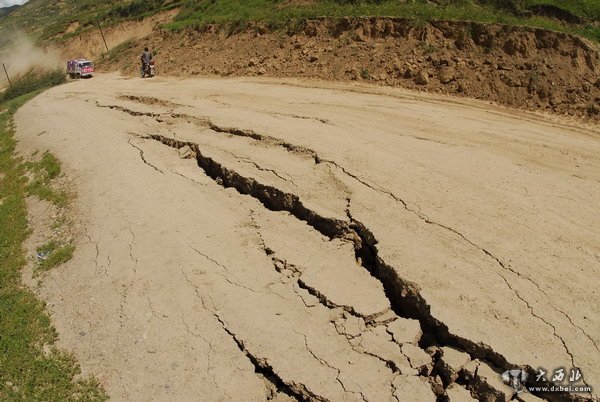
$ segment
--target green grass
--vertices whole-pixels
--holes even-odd
[[[532,6],[543,5],[550,5],[568,12],[571,14],[584,19],[594,20],[596,21],[600,20],[600,2],[596,0],[526,0],[522,2],[522,9],[526,10],[531,9]],[[519,3],[516,0],[515,3]]]
[[[5,91],[0,94],[0,102],[7,101],[32,92],[48,88],[64,83],[66,80],[66,75],[64,70],[60,69],[55,69],[55,70],[44,72],[31,71],[15,80],[12,83]]]
[[[45,152],[39,162],[28,162],[25,164],[27,168],[34,172],[36,174],[43,176],[46,180],[50,180],[56,178],[60,173],[61,169],[61,165],[59,160],[51,154],[49,152]]]
[[[50,184],[43,182],[44,181],[35,180],[27,185],[26,187],[28,195],[34,195],[41,199],[51,202],[57,206],[62,207],[66,206],[68,202],[68,198],[66,194],[62,191],[53,189]]]
[[[459,20],[527,26],[577,34],[600,42],[600,1],[596,0],[439,0],[435,3],[427,0],[407,0],[404,4],[398,0],[316,0],[314,4],[286,6],[283,0],[131,0],[127,1],[113,0],[31,0],[4,19],[0,19],[0,49],[2,45],[2,31],[16,26],[22,27],[42,41],[64,39],[95,28],[98,20],[105,27],[125,20],[140,19],[176,7],[182,8],[175,21],[166,25],[167,29],[176,31],[189,27],[198,28],[210,23],[231,23],[235,30],[246,25],[248,21],[265,21],[274,28],[287,28],[297,20],[321,17],[339,18],[345,16],[387,16],[408,18],[423,22],[433,20]],[[580,19],[581,24],[570,24],[533,13],[535,7],[540,5],[554,7]],[[80,24],[75,32],[66,33],[67,28],[76,21]]]
[[[39,162],[26,162],[24,165],[33,176],[33,180],[27,184],[26,188],[28,195],[34,195],[41,199],[51,202],[58,207],[65,207],[68,202],[68,196],[64,191],[53,188],[52,184],[52,180],[58,176],[60,172],[60,162],[51,154],[46,152]]]
[[[2,36],[6,36],[14,27],[28,32],[32,38],[43,42],[49,39],[56,39],[61,36],[70,37],[73,33],[66,34],[67,29],[73,22],[79,22],[79,27],[75,34],[94,28],[99,20],[104,27],[121,21],[131,19],[139,19],[177,6],[177,0],[131,0],[127,1],[113,0],[30,0],[5,18],[0,19],[0,48],[2,48]]]
[[[21,163],[15,152],[14,127],[12,123],[12,116],[19,107],[35,94],[25,94],[0,103],[0,110],[4,110],[0,117],[0,181],[0,266],[0,400],[91,401],[106,400],[107,396],[94,378],[79,378],[80,370],[73,357],[51,346],[57,338],[56,332],[52,326],[43,304],[21,281],[21,269],[26,262],[23,244],[29,233],[27,225],[25,164]],[[50,176],[56,174],[56,165],[48,156],[39,166]],[[67,253],[63,252],[55,258],[64,259]]]
[[[66,207],[69,200],[65,191],[55,189],[52,184],[52,180],[58,177],[61,171],[61,165],[59,160],[49,152],[45,152],[39,161],[31,161],[22,163],[28,173],[35,178],[27,184],[26,189],[27,195],[33,195],[41,199],[51,202],[60,209]],[[39,265],[39,269],[43,270],[47,270],[60,265],[70,260],[75,249],[74,245],[70,243],[62,244],[55,240],[51,240],[44,245],[37,248],[37,252],[46,254],[46,258],[42,260]],[[63,225],[67,224],[65,215],[61,214],[53,225],[54,229],[57,229]]]
[[[60,244],[54,240],[50,240],[50,241],[36,249],[37,253],[45,253],[47,257],[40,262],[39,267],[42,270],[47,270],[56,267],[68,261],[72,258],[75,247],[73,244]]]
[[[35,180],[27,185],[26,187],[28,195],[34,195],[41,199],[51,202],[57,206],[62,207],[66,206],[68,202],[68,198],[67,194],[63,191],[53,189],[50,184],[44,182],[39,180]]]
[[[110,61],[114,60],[122,53],[126,51],[135,47],[138,43],[138,41],[134,39],[129,39],[111,49],[110,50],[109,52],[105,54],[103,58],[107,59]]]
[[[248,21],[263,21],[273,27],[283,27],[289,25],[289,21],[323,17],[339,18],[346,16],[384,16],[408,18],[421,22],[433,20],[462,20],[489,23],[501,23],[539,28],[578,34],[600,42],[600,0],[575,0],[571,1],[549,0],[489,0],[485,1],[465,0],[442,1],[441,4],[432,4],[424,0],[412,0],[402,4],[396,0],[364,1],[342,0],[319,0],[315,4],[303,6],[280,7],[281,0],[213,0],[201,1],[189,0],[183,4],[182,10],[173,22],[165,25],[166,29],[176,31],[189,27],[197,28],[214,23],[228,23],[236,25],[243,25]],[[541,3],[548,4],[562,4],[563,9],[585,19],[587,24],[569,25],[555,19],[525,13],[530,6]]]

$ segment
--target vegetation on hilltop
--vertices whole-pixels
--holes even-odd
[[[19,5],[14,5],[12,6],[0,8],[0,19],[7,16],[8,15],[20,7]]]
[[[290,19],[353,16],[389,16],[410,18],[422,21],[438,19],[465,20],[490,23],[494,22],[541,28],[578,34],[600,42],[600,1],[594,0],[373,0],[318,0],[308,1],[274,0],[131,0],[126,2],[114,0],[31,0],[8,17],[0,20],[0,29],[12,26],[22,27],[29,32],[33,32],[42,40],[73,35],[82,31],[93,28],[97,20],[108,25],[127,19],[139,19],[171,8],[181,8],[174,22],[167,25],[166,29],[177,30],[189,27],[199,27],[209,23],[241,23],[253,20],[265,21],[276,27],[284,26]]]
[[[203,1],[185,0],[179,14],[174,22],[167,25],[167,28],[176,30],[189,26],[197,27],[210,23],[238,23],[253,20],[267,21],[275,26],[283,25],[290,19],[354,16],[382,16],[403,17],[421,21],[436,20],[464,20],[491,23],[504,23],[514,25],[529,26],[578,34],[600,42],[600,2],[593,0],[439,0],[435,3],[425,0],[374,0],[370,1],[350,0],[316,0],[303,5],[294,5],[288,1],[268,0],[209,0]]]
[[[164,10],[178,6],[177,0],[132,0],[128,1],[108,0],[67,0],[63,1],[55,0],[30,0],[18,9],[12,12],[10,16],[0,20],[0,31],[14,29],[22,29],[35,38],[45,40],[79,32],[94,27],[98,21],[106,26],[126,19],[140,19]]]

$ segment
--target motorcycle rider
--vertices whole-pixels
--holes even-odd
[[[150,63],[153,59],[153,54],[149,51],[148,47],[145,47],[140,59],[141,61],[142,74],[142,78],[144,78],[146,74],[150,75],[150,73],[149,69]]]

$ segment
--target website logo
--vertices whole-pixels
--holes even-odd
[[[514,389],[516,393],[520,393],[526,390],[525,384],[526,384],[528,378],[528,374],[523,370],[517,369],[512,370],[507,370],[502,374],[502,378],[505,384],[510,385]]]

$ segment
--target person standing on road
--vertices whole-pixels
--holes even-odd
[[[147,70],[153,58],[153,56],[148,47],[145,47],[143,52],[141,56],[142,72],[142,78],[144,78],[147,72]]]

